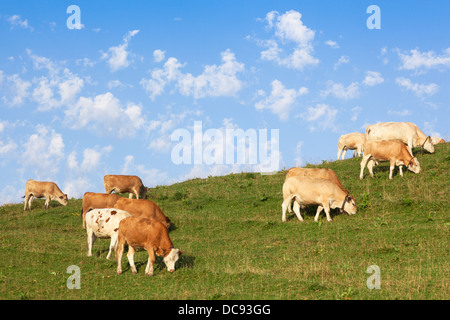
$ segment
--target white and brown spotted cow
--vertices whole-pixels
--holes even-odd
[[[45,197],[46,199],[44,206],[45,209],[48,209],[50,200],[55,200],[62,204],[62,205],[66,206],[68,202],[67,194],[64,194],[54,182],[35,181],[31,179],[27,181],[25,189],[25,197],[24,212],[28,206],[29,210],[31,210],[31,205],[34,198],[41,198]]]
[[[111,208],[104,208],[100,209],[93,209],[86,214],[86,223],[88,256],[92,256],[92,248],[96,238],[111,238],[111,240],[108,254],[106,258],[109,260],[112,250],[115,250],[118,238],[119,222],[124,219],[131,216],[131,214],[123,210]]]

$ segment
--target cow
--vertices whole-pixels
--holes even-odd
[[[373,178],[373,166],[378,163],[378,161],[390,161],[390,168],[389,179],[392,179],[393,172],[395,165],[399,166],[400,175],[403,177],[402,166],[405,165],[407,169],[417,174],[420,172],[420,164],[417,158],[411,155],[405,144],[399,141],[389,140],[369,140],[364,143],[363,150],[364,154],[361,163],[360,179],[363,180],[363,172],[366,165],[367,164],[368,169],[372,178]]]
[[[104,208],[100,209],[93,209],[86,214],[86,220],[87,242],[88,251],[87,256],[92,256],[92,248],[96,238],[110,238],[111,240],[108,254],[106,258],[109,260],[112,252],[115,248],[117,244],[119,224],[122,219],[132,216],[131,214],[123,210],[112,208]]]
[[[88,211],[92,209],[105,208],[115,208],[127,211],[134,216],[137,217],[141,216],[146,218],[158,220],[162,222],[168,229],[170,226],[170,219],[164,215],[162,211],[156,203],[150,200],[144,199],[131,199],[122,197],[116,194],[110,194],[86,192],[83,197],[82,210],[83,229],[85,226],[85,216]]]
[[[379,123],[366,126],[366,140],[398,140],[406,144],[409,152],[413,155],[412,149],[418,146],[433,154],[435,150],[430,136],[426,136],[416,125],[410,122],[387,122],[385,123]]]
[[[364,133],[360,133],[356,132],[355,133],[351,133],[343,135],[341,135],[338,141],[338,147],[337,160],[339,160],[342,151],[342,158],[340,159],[344,160],[345,156],[347,150],[353,150],[353,158],[355,155],[355,149],[358,156],[361,156],[362,148],[362,146],[366,139],[366,137]]]
[[[332,169],[324,168],[305,168],[293,167],[288,170],[286,175],[285,180],[292,176],[297,176],[313,178],[318,179],[327,179],[334,183],[339,187],[345,192],[348,193],[348,191],[344,188],[339,180],[337,175]],[[289,213],[292,212],[290,204],[288,208]],[[294,202],[294,208],[299,205],[297,202]]]
[[[155,254],[159,256],[163,256],[163,260],[169,272],[175,271],[175,263],[183,252],[178,249],[175,249],[169,235],[167,228],[159,221],[136,217],[130,217],[122,220],[119,225],[118,243],[116,249],[116,256],[118,260],[117,271],[117,275],[122,273],[121,261],[125,243],[129,244],[127,256],[132,273],[136,275],[137,271],[134,262],[134,253],[137,248],[143,248],[147,251],[149,256],[148,263],[144,272],[148,276],[153,276],[153,265],[155,261]]]
[[[105,192],[109,194],[113,192],[120,193],[124,193],[129,192],[129,198],[132,198],[134,194],[138,200],[140,198],[145,200],[146,196],[147,188],[143,185],[142,181],[138,176],[132,175],[104,175],[104,182]]]
[[[431,141],[433,144],[434,145],[442,143],[446,143],[447,142],[443,139],[439,137],[431,137]]]
[[[64,194],[54,182],[36,181],[31,179],[26,182],[25,193],[24,210],[25,212],[28,204],[29,211],[31,209],[31,205],[34,197],[39,198],[46,198],[44,205],[44,209],[48,209],[50,200],[54,200],[58,201],[62,205],[66,206],[68,202],[67,194]]]
[[[320,212],[324,210],[328,221],[331,222],[330,209],[339,208],[341,213],[346,212],[351,215],[356,214],[357,210],[355,202],[355,198],[334,183],[327,179],[319,179],[296,176],[292,176],[285,180],[283,186],[282,221],[286,222],[286,211],[292,200],[296,201],[300,205],[318,205],[314,220],[318,221]],[[294,206],[294,211],[300,222],[304,221],[300,213],[299,206]]]

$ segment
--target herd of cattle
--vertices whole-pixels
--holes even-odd
[[[183,252],[175,248],[169,236],[170,220],[162,211],[156,203],[146,198],[147,189],[139,177],[127,175],[104,175],[105,193],[86,192],[83,197],[81,214],[83,226],[87,233],[88,256],[92,256],[92,247],[96,238],[111,238],[107,260],[111,256],[113,249],[118,260],[117,273],[122,273],[121,262],[125,243],[129,244],[127,256],[132,273],[137,272],[134,262],[134,253],[137,248],[144,248],[150,256],[144,274],[151,276],[156,255],[162,256],[168,271],[173,272],[177,261]],[[394,167],[398,165],[401,177],[403,177],[402,166],[415,173],[420,173],[420,165],[412,150],[418,146],[434,154],[434,144],[446,142],[442,139],[426,136],[415,124],[407,122],[388,122],[366,126],[366,133],[350,133],[339,137],[337,158],[344,157],[347,150],[356,150],[359,157],[363,153],[361,164],[360,179],[363,179],[363,172],[366,165],[373,179],[373,167],[382,161],[390,161],[389,179],[392,179]],[[301,206],[318,205],[314,220],[318,221],[320,213],[324,210],[328,221],[332,221],[329,209],[339,208],[340,213],[346,212],[352,215],[357,212],[355,198],[344,188],[333,170],[324,168],[301,168],[295,167],[288,170],[283,186],[282,221],[286,221],[286,211],[292,212],[291,204],[298,219],[303,222],[300,210]],[[55,183],[30,180],[26,183],[24,210],[29,209],[34,198],[46,198],[44,208],[48,209],[50,199],[67,206],[68,198]],[[121,197],[118,193],[129,193],[129,198]]]

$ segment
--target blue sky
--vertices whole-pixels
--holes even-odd
[[[241,1],[0,1],[0,185],[0,203],[20,202],[27,179],[54,181],[71,197],[80,198],[85,191],[103,192],[103,175],[108,174],[136,174],[149,186],[170,184],[192,178],[246,171],[260,171],[260,163],[174,164],[172,152],[177,143],[169,138],[176,129],[184,129],[193,134],[194,121],[201,121],[203,133],[209,129],[279,130],[279,169],[336,159],[338,137],[343,133],[364,132],[366,125],[382,121],[410,121],[416,123],[426,134],[449,139],[450,57],[450,1],[252,1]],[[365,11],[372,3],[380,7],[381,29],[369,29],[365,23],[371,15]],[[72,14],[65,12],[71,4],[80,8],[80,28],[69,29],[66,22]]]

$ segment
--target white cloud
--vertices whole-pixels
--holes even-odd
[[[131,63],[129,57],[131,52],[127,51],[129,43],[132,37],[136,35],[140,30],[134,30],[128,32],[124,37],[122,42],[120,45],[111,47],[108,49],[108,53],[104,53],[102,56],[102,59],[106,59],[110,68],[112,72],[128,67]]]
[[[10,140],[6,143],[1,140],[0,141],[0,157],[6,156],[17,149],[17,145],[14,141]]]
[[[234,53],[228,49],[221,53],[222,65],[206,65],[202,74],[194,76],[190,73],[183,73],[179,70],[185,65],[178,62],[177,58],[171,57],[165,62],[163,68],[159,68],[152,70],[150,79],[143,78],[140,83],[149,94],[149,97],[153,100],[164,92],[165,86],[172,82],[176,82],[179,92],[183,95],[188,96],[192,96],[196,99],[205,97],[234,96],[242,88],[243,82],[237,78],[237,73],[244,71],[244,64],[237,62]]]
[[[23,19],[19,16],[21,15],[14,15],[10,17],[6,20],[11,24],[11,29],[15,28],[13,27],[18,27],[26,29],[30,29],[30,31],[31,31],[35,30],[28,24],[28,20],[27,19]]]
[[[78,177],[72,180],[67,181],[63,184],[62,189],[63,192],[67,194],[69,198],[73,198],[78,199],[82,198],[84,193],[88,190],[93,190],[93,185],[90,183],[88,178],[83,176],[84,177]]]
[[[163,51],[159,49],[156,50],[155,49],[153,53],[154,61],[159,63],[160,62],[164,60],[165,58],[165,51]]]
[[[367,70],[365,79],[363,80],[363,84],[367,85],[368,86],[374,86],[383,82],[385,81],[379,72],[369,71],[368,72]]]
[[[360,106],[355,106],[355,107],[351,109],[352,113],[351,121],[355,121],[357,120],[360,113],[362,109]]]
[[[340,48],[339,47],[339,46],[337,42],[332,40],[328,40],[324,43],[327,45],[334,49]]]
[[[6,90],[11,97],[3,96],[2,99],[5,104],[9,106],[18,106],[22,105],[29,94],[29,89],[31,86],[31,82],[21,79],[18,74],[14,74],[10,76],[6,76]]]
[[[277,63],[278,65],[299,70],[303,70],[306,66],[319,64],[319,60],[313,57],[313,41],[315,36],[315,32],[304,25],[301,19],[302,16],[300,12],[291,9],[281,16],[277,11],[272,11],[266,14],[266,20],[270,29],[274,29],[276,38],[283,44],[293,43],[294,47],[291,54],[283,54],[283,50],[278,42],[274,40],[261,41],[260,44],[269,48],[261,52],[261,59]]]
[[[331,95],[337,98],[345,100],[353,99],[358,97],[359,95],[359,83],[357,82],[353,82],[349,85],[346,88],[343,84],[339,83],[335,83],[332,81],[328,81],[327,84],[327,89],[322,91],[321,90],[321,95],[324,97]]]
[[[301,116],[307,121],[314,123],[310,127],[310,131],[315,131],[318,126],[324,130],[329,129],[336,132],[335,119],[338,111],[335,109],[325,104],[317,104],[316,107],[308,107],[307,112]]]
[[[162,185],[168,183],[168,177],[167,172],[163,172],[157,169],[152,168],[148,168],[148,167],[141,164],[135,164],[133,155],[127,155],[125,158],[124,164],[122,168],[121,174],[134,175],[138,175],[142,180],[144,185],[148,187],[154,187],[158,185]]]
[[[262,100],[259,101],[254,105],[257,110],[269,109],[273,113],[279,116],[280,120],[284,121],[288,120],[290,111],[296,100],[300,96],[308,93],[308,89],[306,87],[302,87],[298,89],[286,89],[282,83],[278,80],[274,80],[271,84],[272,88],[270,95]],[[261,95],[266,94],[262,91],[259,91]]]
[[[413,83],[410,79],[402,77],[398,77],[397,79],[396,77],[396,83],[400,86],[408,90],[413,92],[416,96],[421,97],[425,96],[426,95],[430,96],[435,94],[439,89],[438,85],[433,83],[427,84],[423,84]]]
[[[137,130],[142,129],[145,123],[145,119],[142,114],[142,106],[132,103],[128,103],[126,107],[122,107],[120,101],[112,93],[108,92],[107,93],[98,95],[93,98],[89,97],[80,97],[76,103],[65,111],[66,117],[65,122],[74,129],[79,129],[87,127],[102,134],[114,135],[118,137],[133,136]]]
[[[341,56],[338,60],[334,66],[334,70],[338,70],[336,69],[342,64],[346,64],[350,62],[350,58],[349,57],[344,55],[345,56]]]
[[[411,115],[411,111],[406,109],[402,109],[404,110],[399,111],[401,110],[388,110],[387,114],[389,115],[404,116]]]
[[[401,63],[400,69],[411,70],[415,70],[423,68],[427,69],[432,68],[436,68],[441,67],[450,68],[450,47],[445,49],[441,55],[436,54],[435,51],[421,52],[417,49],[410,50],[409,54],[407,53],[403,53],[398,50],[397,52],[400,58],[402,65]]]
[[[33,170],[33,176],[37,179],[52,179],[59,170],[59,162],[64,158],[64,142],[61,134],[55,132],[54,130],[42,125],[37,125],[36,133],[31,135],[26,142],[22,145],[23,151],[19,161],[23,164],[24,169],[28,169]]]

